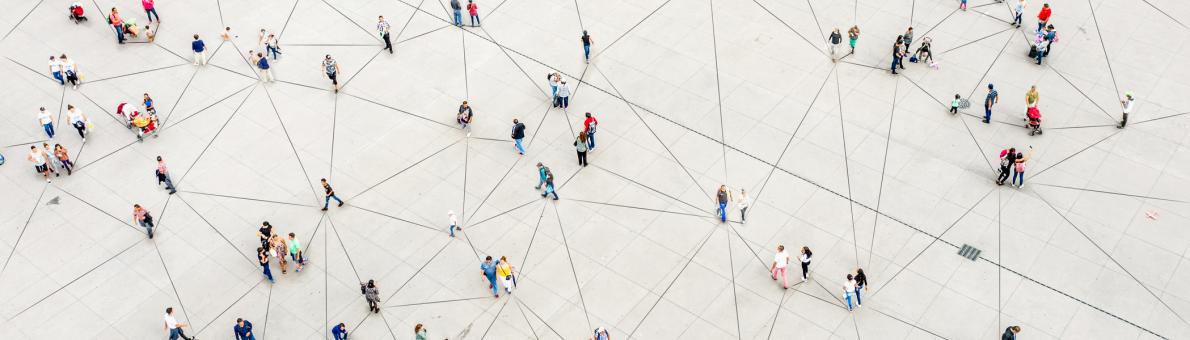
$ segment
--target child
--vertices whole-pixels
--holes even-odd
[[[154,42],[156,33],[151,29],[150,25],[146,25],[144,29],[144,30],[146,37],[148,43],[152,43]]]
[[[953,114],[957,114],[958,109],[960,105],[961,98],[959,94],[956,94],[953,100],[952,101],[950,111]]]

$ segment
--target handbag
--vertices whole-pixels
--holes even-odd
[[[912,55],[909,61],[912,63],[917,63],[918,61],[918,57],[916,55]]]

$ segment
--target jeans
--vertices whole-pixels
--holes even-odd
[[[552,194],[554,198],[554,200],[558,200],[559,198],[555,190],[553,183],[546,182],[545,191],[542,195],[542,197],[547,197],[547,196]]]
[[[1023,13],[1018,13],[1020,12],[1016,13],[1014,20],[1014,24],[1019,27],[1022,21],[1022,17]]]
[[[340,206],[341,205],[343,204],[343,201],[335,195],[329,195],[325,197],[324,208],[322,209],[327,209],[329,205],[329,203],[332,198],[338,202]]]
[[[718,211],[721,221],[724,222],[726,221],[726,213],[727,203],[723,202],[720,202]]]
[[[539,176],[539,182],[535,187],[535,189],[539,189],[543,186],[542,185],[546,184],[546,177],[542,176]]]
[[[170,340],[174,340],[178,339],[181,335],[181,329],[179,328],[171,328],[173,329],[169,329],[169,338]]]
[[[857,286],[854,291],[857,305],[862,306],[861,290],[862,286]]]
[[[1039,21],[1037,31],[1040,31],[1044,29],[1046,24],[1046,22],[1044,21]]]
[[[53,78],[59,81],[60,85],[64,85],[65,84],[65,80],[64,79],[61,71],[54,71],[56,72],[52,72],[52,74]]]
[[[590,45],[586,44],[583,45],[584,51],[584,55],[585,59],[589,60],[590,56]]]
[[[479,16],[475,15],[471,15],[470,18],[470,20],[472,24],[472,26],[478,26],[480,25],[480,21]]]
[[[851,311],[853,307],[852,306],[852,298],[850,293],[845,291],[844,296],[846,300],[848,310]]]
[[[145,9],[145,11],[150,23],[154,22],[153,21],[153,18],[156,17],[158,22],[159,20],[160,22],[160,18],[155,9],[156,8],[148,8],[150,9]]]
[[[780,267],[775,267],[772,271],[772,276],[773,280],[777,280],[778,276],[779,275],[783,282],[783,287],[788,288],[789,286],[786,273],[786,268]]]
[[[1012,180],[1012,184],[1020,186],[1023,186],[1024,178],[1024,172],[1014,172]],[[1019,180],[1019,185],[1018,182],[1018,178]]]
[[[587,137],[588,149],[592,151],[595,147],[595,131],[593,130],[589,130],[587,131],[588,135]]]
[[[577,155],[579,164],[581,166],[585,166],[588,164],[587,159],[587,152],[585,151],[577,151]]]
[[[557,86],[551,84],[550,86],[551,90],[550,94],[552,100],[556,100],[557,96]]]
[[[52,139],[54,136],[55,132],[54,127],[52,123],[46,123],[48,124],[43,124],[43,128],[46,133],[47,133],[48,137]]]
[[[112,25],[113,28],[116,34],[118,41],[118,43],[123,44],[124,42],[124,36],[123,29],[122,25]]]
[[[558,96],[560,97],[555,97],[555,101],[554,105],[555,107],[566,108],[568,107],[568,97],[564,97]]]
[[[451,224],[448,229],[449,229],[449,233],[450,237],[455,237],[455,229],[458,227],[454,224]]]
[[[278,48],[277,49],[275,45],[266,45],[266,51],[267,53],[272,55],[273,59],[276,60],[278,59],[278,55],[280,52]]]
[[[892,59],[891,65],[890,70],[891,68],[892,73],[897,74],[896,70],[900,60],[900,58],[895,56]]]
[[[146,220],[141,220],[137,222],[140,226],[146,229],[146,233],[151,239],[153,235],[153,230],[154,225],[150,222]]]
[[[85,138],[86,127],[85,123],[80,121],[81,122],[76,122],[72,124],[76,129],[81,138]]]
[[[454,23],[457,27],[462,25],[461,20],[461,11],[458,9],[454,9],[453,12],[454,19]]]
[[[390,33],[386,32],[382,34],[382,39],[384,40],[385,44],[385,49],[389,50],[391,55],[392,51],[393,53],[393,48],[391,42]]]
[[[984,121],[985,123],[990,122],[990,118],[992,114],[992,108],[990,105],[986,105],[988,106],[985,106],[985,116]]]
[[[270,283],[274,282],[274,279],[272,274],[271,271],[269,263],[264,263],[263,265],[262,263],[263,272],[264,276],[270,281]]]
[[[496,277],[494,274],[490,276],[486,276],[492,289],[493,295],[498,296],[499,294],[499,287],[497,283]]]
[[[1042,61],[1045,55],[1046,55],[1046,51],[1042,49],[1038,49],[1036,56],[1037,64],[1040,65],[1042,64]]]
[[[176,189],[173,185],[172,181],[168,174],[160,174],[158,180],[159,178],[159,183],[164,183],[166,189],[171,191],[172,192],[176,191]]]
[[[525,151],[525,150],[522,143],[523,139],[519,138],[518,139],[514,139],[515,148],[517,149],[519,153],[523,155]]]

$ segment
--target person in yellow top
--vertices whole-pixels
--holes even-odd
[[[515,282],[514,269],[503,255],[496,267],[496,272],[497,276],[501,281],[507,293],[511,294],[515,286]]]
[[[1027,111],[1029,107],[1030,108],[1034,108],[1038,106],[1039,98],[1039,94],[1037,90],[1035,85],[1031,86],[1030,90],[1027,92],[1026,97]]]

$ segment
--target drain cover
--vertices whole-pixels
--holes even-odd
[[[975,261],[982,251],[965,243],[961,248],[958,253],[959,255],[969,259],[970,260]]]

